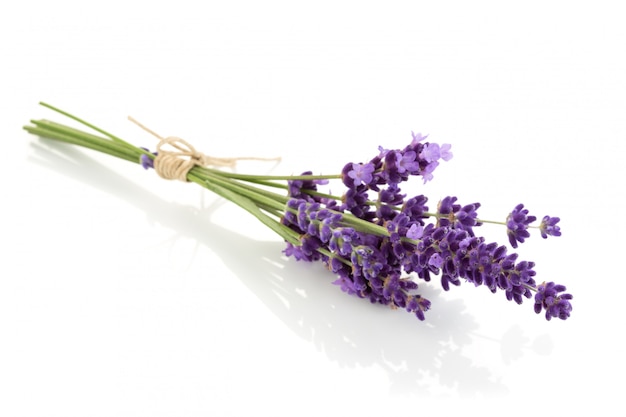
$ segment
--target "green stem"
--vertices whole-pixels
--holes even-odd
[[[356,230],[362,232],[370,233],[378,236],[385,237],[389,237],[390,235],[388,230],[384,227],[370,222],[357,217],[350,213],[335,212],[342,215],[342,219],[345,226],[352,227]]]
[[[223,178],[217,174],[211,174],[207,175],[201,172],[196,171],[194,167],[189,173],[197,177],[206,183],[214,184],[227,189],[232,192],[236,193],[249,199],[255,202],[264,204],[268,207],[280,210],[283,210],[288,198],[284,196],[261,189],[227,178]]]
[[[476,222],[480,223],[484,223],[502,225],[506,225],[506,222],[489,220],[477,219],[476,218]],[[424,215],[429,217],[442,218],[450,216],[447,214],[442,215],[442,214],[437,213],[425,212]],[[538,227],[536,226],[529,226],[532,227]]]
[[[246,182],[274,188],[278,188],[286,190],[289,188],[288,185],[270,181],[271,180],[255,180],[249,179],[244,181],[246,181]]]
[[[66,133],[41,125],[37,125],[38,121],[33,121],[34,126],[24,126],[24,129],[30,133],[36,135],[49,139],[59,140],[59,141],[84,147],[104,153],[133,162],[139,163],[141,152],[132,152],[129,148],[103,138],[91,137],[82,137]]]
[[[482,223],[494,224],[501,225],[506,225],[506,223],[504,222],[498,221],[484,220],[480,219],[476,219],[477,222]]]
[[[280,222],[265,213],[249,198],[241,194],[239,194],[221,185],[217,182],[207,181],[190,172],[188,175],[189,181],[196,183],[239,206],[254,216],[264,224],[274,231],[285,240],[297,245],[300,241],[287,231]]]
[[[209,168],[205,168],[208,170],[214,171],[225,177],[247,181],[251,181],[254,182],[258,180],[308,180],[331,179],[340,179],[342,178],[340,174],[318,175],[300,175],[296,176],[284,175],[254,175],[234,173],[226,172]]]
[[[283,203],[287,203],[288,199],[287,195],[280,194],[258,187],[256,187],[241,180],[235,179],[227,175],[223,175],[224,171],[209,169],[205,167],[197,166],[192,169],[196,170],[200,176],[209,179],[219,179],[223,181],[226,181],[235,186],[242,188],[261,194],[265,195]],[[256,180],[251,183],[257,184]]]
[[[308,189],[302,189],[301,191],[306,194],[313,196],[329,199],[338,200],[338,201],[342,199],[342,197],[341,196],[324,193]]]
[[[52,110],[69,118],[78,122],[83,125],[88,127],[102,134],[116,142],[122,144],[131,148],[136,148],[136,147],[116,136],[73,115],[44,102],[40,102],[39,104]]]

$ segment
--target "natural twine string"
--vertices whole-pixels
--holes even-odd
[[[177,179],[184,182],[188,182],[187,175],[190,170],[195,166],[234,167],[239,159],[240,160],[280,161],[280,157],[272,158],[248,157],[215,157],[204,154],[196,150],[193,146],[183,139],[174,136],[162,137],[130,116],[127,116],[129,120],[147,132],[156,137],[159,141],[156,148],[157,154],[154,159],[154,168],[158,175],[165,179]],[[168,145],[176,150],[164,149]]]

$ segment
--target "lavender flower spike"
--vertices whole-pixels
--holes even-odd
[[[541,223],[539,227],[541,235],[544,239],[548,237],[548,235],[553,236],[561,236],[560,227],[556,225],[561,219],[557,217],[544,216]]]
[[[517,242],[523,243],[531,234],[527,231],[529,224],[535,221],[537,217],[528,215],[528,210],[524,208],[524,204],[518,204],[508,216],[506,222],[508,238],[510,243],[513,248],[517,248],[518,246]]]
[[[545,310],[545,316],[547,320],[551,320],[552,317],[557,317],[563,320],[567,319],[570,315],[572,308],[570,301],[573,298],[571,294],[562,294],[566,289],[566,287],[562,285],[558,285],[553,282],[544,283],[537,286],[537,292],[535,296],[535,304],[534,308],[536,313],[540,313]]]

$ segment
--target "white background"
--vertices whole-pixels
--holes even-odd
[[[453,411],[486,415],[548,415],[557,411],[625,415],[623,410],[624,184],[626,125],[626,31],[619,2],[246,2],[75,2],[11,1],[0,17],[0,112],[2,200],[0,270],[0,414],[4,416],[106,416],[379,415],[441,415]],[[481,202],[480,217],[499,221],[521,201],[536,215],[561,216],[562,237],[543,240],[537,234],[519,248],[521,258],[536,261],[537,279],[564,283],[575,296],[571,320],[547,322],[532,311],[532,302],[519,306],[483,289],[465,285],[443,294],[436,279],[422,288],[433,304],[426,321],[342,294],[321,265],[302,264],[281,256],[282,242],[243,212],[194,185],[166,181],[132,163],[38,139],[20,129],[33,117],[66,121],[36,104],[41,100],[62,107],[140,146],[154,146],[154,139],[125,120],[130,114],[161,134],[183,136],[205,152],[218,156],[283,156],[281,164],[240,162],[238,171],[259,173],[338,172],[346,162],[370,159],[380,146],[397,149],[409,143],[411,130],[429,133],[432,142],[453,143],[454,159],[440,166],[432,183],[414,182],[404,190],[428,195],[433,206],[441,196],[456,195],[462,203]],[[485,225],[483,232],[489,240],[507,241],[503,228]]]

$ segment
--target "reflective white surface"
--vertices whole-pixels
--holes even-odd
[[[615,9],[598,5],[588,9],[525,3],[523,11],[492,4],[438,6],[432,2],[386,5],[252,2],[227,5],[105,3],[92,6],[63,1],[19,3],[0,27],[1,72],[0,125],[6,159],[0,165],[3,195],[0,287],[0,415],[109,416],[289,415],[476,412],[486,415],[521,415],[579,411],[620,416],[621,375],[624,371],[621,315],[624,286],[622,260],[626,87],[623,49],[626,33]],[[283,257],[281,241],[242,211],[194,185],[165,181],[133,164],[33,137],[20,129],[31,118],[63,119],[36,105],[40,99],[62,107],[141,146],[154,146],[154,140],[124,119],[130,114],[163,135],[179,135],[215,156],[251,155],[283,157],[281,164],[241,162],[238,171],[263,173],[338,172],[346,162],[370,159],[380,145],[392,149],[409,143],[411,130],[429,133],[433,142],[451,143],[455,158],[439,167],[432,183],[412,182],[404,191],[427,194],[433,207],[440,197],[456,195],[461,203],[481,202],[480,217],[499,221],[521,201],[536,215],[561,216],[562,237],[543,240],[536,234],[519,248],[520,258],[535,261],[539,280],[563,282],[574,295],[571,320],[547,322],[533,312],[531,302],[519,306],[484,289],[463,285],[445,294],[434,281],[421,287],[433,305],[424,324],[410,315],[347,296],[331,283],[334,277],[320,265],[305,264]],[[486,225],[481,231],[490,240],[507,241],[503,228]]]

